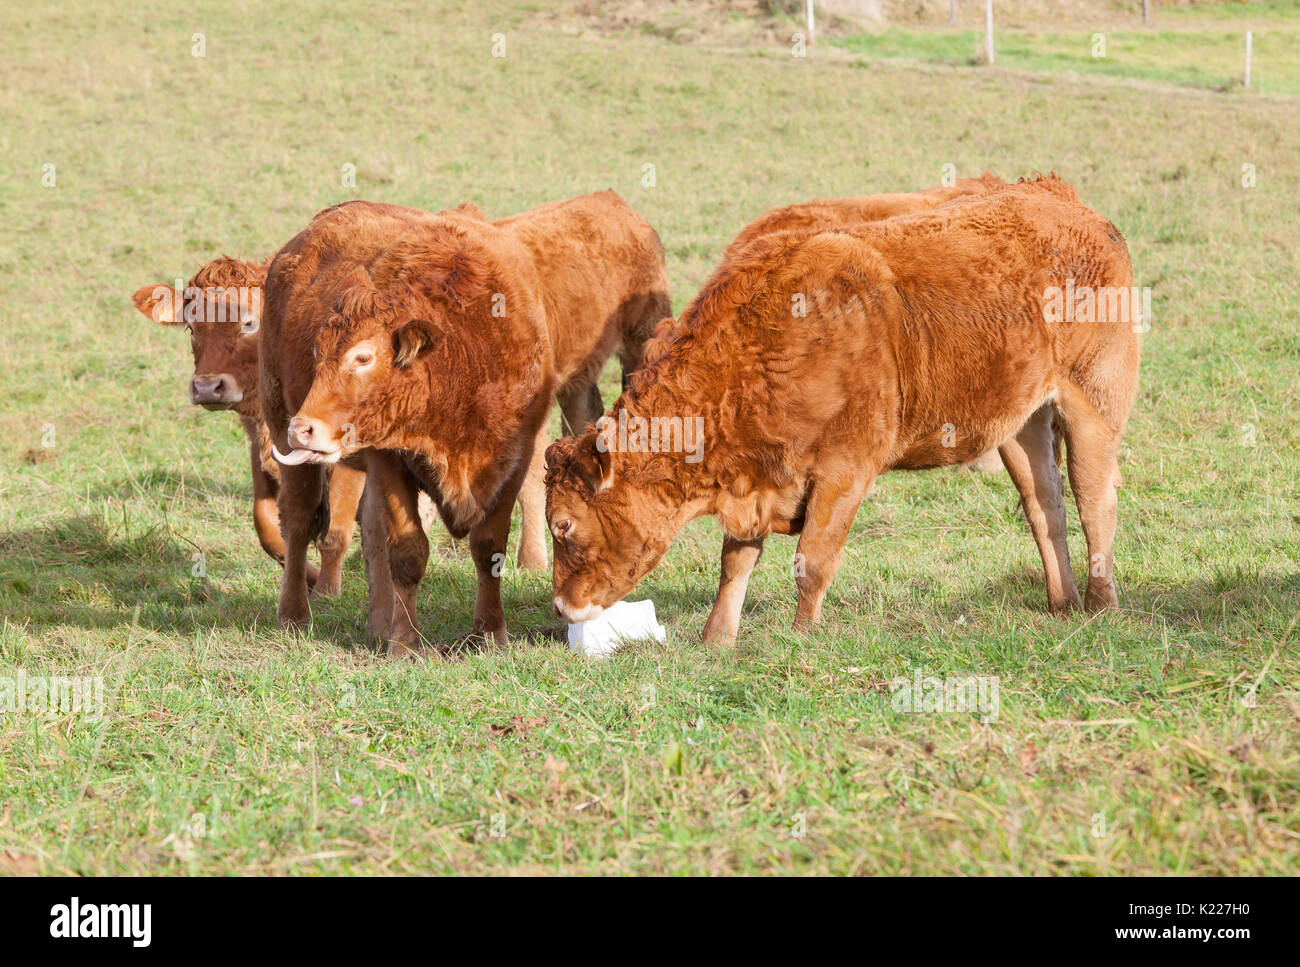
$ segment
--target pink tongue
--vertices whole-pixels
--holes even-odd
[[[287,454],[282,454],[273,444],[272,449],[272,454],[275,459],[282,464],[292,466],[301,464],[309,460],[314,455],[314,451],[303,449],[293,449]]]

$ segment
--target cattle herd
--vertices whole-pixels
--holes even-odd
[[[185,283],[146,285],[134,293],[135,307],[158,323],[189,329],[195,362],[189,399],[209,409],[235,409],[249,439],[256,533],[264,550],[282,565],[278,623],[297,628],[309,619],[309,594],[338,594],[344,559],[360,513],[370,631],[394,658],[447,647],[423,645],[415,605],[429,550],[420,498],[426,494],[449,532],[467,540],[478,577],[471,638],[500,647],[508,642],[500,586],[513,505],[521,504],[520,568],[545,569],[552,536],[553,608],[569,623],[591,619],[628,594],[660,561],[676,533],[691,519],[712,514],[724,527],[720,587],[703,635],[712,644],[734,643],[749,578],[768,534],[798,534],[796,630],[816,622],[857,510],[881,472],[965,464],[996,450],[1017,489],[1044,567],[1050,609],[1103,608],[1116,604],[1112,547],[1116,526],[1117,448],[1136,393],[1140,328],[1133,318],[1057,317],[1047,309],[1052,295],[1131,290],[1132,270],[1122,235],[1054,174],[1009,184],[989,174],[918,192],[813,202],[770,211],[742,229],[699,294],[673,319],[662,245],[653,228],[612,190],[551,204],[494,222],[470,204],[436,213],[357,200],[327,208],[265,263],[219,257]],[[1067,554],[1062,448],[1090,558],[1082,602]],[[624,390],[607,415],[597,387],[599,373],[618,354]],[[548,446],[549,413],[557,401],[566,436]],[[319,547],[319,568],[306,560],[311,542]]]

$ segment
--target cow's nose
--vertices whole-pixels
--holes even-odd
[[[243,395],[238,383],[232,375],[226,373],[195,375],[192,380],[190,390],[191,401],[196,404],[229,404],[242,401]]]
[[[553,607],[558,616],[570,624],[581,622],[588,617],[589,607],[576,608],[562,595],[556,595],[553,599]]]
[[[326,447],[330,436],[328,429],[321,421],[299,416],[295,416],[290,422],[287,434],[288,442],[292,447],[313,450],[318,450]]]

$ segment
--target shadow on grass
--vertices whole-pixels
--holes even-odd
[[[134,617],[141,631],[186,638],[220,629],[275,631],[280,569],[259,555],[252,568],[209,552],[198,577],[197,547],[179,539],[162,524],[140,531],[115,523],[110,516],[69,516],[40,527],[0,534],[0,613],[12,624],[38,631],[61,626],[126,633]],[[421,631],[434,642],[451,643],[470,630],[475,587],[472,564],[439,541],[437,533],[430,535],[434,545],[419,596]],[[366,633],[366,584],[358,538],[345,564],[342,596],[332,599],[311,598],[312,636],[347,648],[374,649]],[[564,630],[550,610],[549,575],[543,580],[506,580],[501,593],[512,635],[555,644]],[[256,548],[251,528],[248,541]]]
[[[1189,632],[1222,625],[1225,619],[1253,623],[1272,616],[1300,614],[1300,573],[1238,566],[1208,573],[1191,581],[1161,584],[1157,575],[1121,575],[1117,583],[1120,614],[1166,622],[1169,628]],[[1042,570],[1024,568],[1001,573],[951,596],[943,609],[943,613],[981,612],[999,601],[1014,609],[1048,615],[1046,588]],[[1085,612],[1075,612],[1057,620],[1082,623],[1090,616]],[[922,604],[900,607],[899,613],[917,610]],[[1084,576],[1076,574],[1081,596],[1084,591]]]
[[[0,611],[11,623],[39,630],[60,626],[119,631],[129,627],[138,606],[138,628],[172,636],[189,637],[221,629],[274,631],[279,581],[276,566],[267,559],[252,570],[211,555],[205,562],[207,577],[196,576],[195,547],[179,539],[162,524],[136,534],[105,517],[71,516],[43,526],[0,534]],[[1147,616],[1188,632],[1221,625],[1225,616],[1247,622],[1300,613],[1300,573],[1241,567],[1210,573],[1189,583],[1161,585],[1150,577],[1121,580],[1121,608],[1131,616]],[[890,605],[881,629],[909,634],[925,614],[980,612],[999,602],[1026,612],[1047,613],[1041,571],[1016,568],[948,595],[942,605],[926,601],[931,585]],[[452,642],[469,631],[476,581],[467,557],[432,555],[420,592],[420,628],[430,642]],[[334,600],[312,599],[313,636],[347,648],[372,649],[365,630],[365,582],[358,540],[345,567],[343,596]],[[551,611],[548,576],[506,579],[502,591],[511,636],[545,645],[561,645],[565,629]],[[703,574],[672,582],[651,578],[633,597],[654,599],[661,621],[685,619],[693,634],[695,614],[707,615],[717,591],[714,579]],[[751,595],[744,611],[746,625],[780,611],[783,624],[794,615],[795,595],[792,583],[787,596]],[[824,616],[832,621],[844,620],[853,603],[832,585]]]
[[[274,621],[274,565],[267,561],[267,594],[235,589],[211,575],[220,572],[224,561],[218,556],[196,561],[197,548],[179,539],[161,524],[138,533],[123,532],[106,517],[71,516],[42,527],[0,534],[0,611],[11,623],[39,629],[67,625],[92,630],[119,629],[130,625],[138,607],[138,627],[169,634],[188,635],[226,625],[250,626],[252,619]]]
[[[123,478],[110,484],[98,486],[89,492],[89,497],[95,500],[120,499],[126,494],[141,496],[173,496],[183,492],[198,497],[230,497],[248,500],[251,518],[252,484],[248,476],[248,467],[246,462],[240,465],[245,474],[241,477],[237,475],[232,479],[214,477],[192,471],[183,474],[175,470],[153,468],[132,477]]]

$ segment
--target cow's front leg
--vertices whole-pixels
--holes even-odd
[[[526,477],[520,490],[518,501],[521,509],[521,533],[517,558],[517,563],[521,570],[540,571],[545,570],[547,565],[547,548],[549,532],[545,517],[545,453],[549,440],[548,426],[544,425],[536,437],[533,453]]]
[[[522,461],[500,492],[497,504],[469,532],[470,551],[477,573],[477,587],[474,614],[473,633],[488,638],[500,648],[507,644],[505,618],[500,593],[501,576],[506,562],[506,545],[509,529],[511,509],[528,470],[528,463]]]
[[[281,470],[279,501],[279,524],[284,543],[284,566],[277,617],[280,628],[303,628],[309,620],[307,550],[311,540],[319,534],[321,505],[324,494],[324,472],[319,466],[306,464],[299,466],[284,466]]]
[[[835,480],[821,480],[814,484],[808,499],[794,566],[798,598],[797,612],[793,625],[795,631],[802,631],[819,621],[823,598],[842,561],[843,548],[856,512],[874,479],[873,475]]]
[[[342,566],[355,529],[358,505],[365,483],[365,472],[342,464],[336,464],[330,472],[330,523],[328,532],[318,541],[321,559],[319,576],[313,588],[315,594],[326,597],[336,596],[340,593]]]
[[[368,590],[367,629],[370,636],[382,643],[387,641],[391,625],[394,606],[394,591],[389,556],[386,519],[383,507],[383,498],[372,478],[365,487],[361,503],[362,546]]]
[[[724,535],[719,590],[717,599],[703,631],[703,641],[715,647],[724,647],[734,644],[738,631],[740,617],[750,577],[762,553],[763,538],[745,541]]]
[[[564,432],[569,435],[579,435],[584,433],[588,424],[593,424],[600,419],[604,409],[599,390],[594,382],[586,382],[560,390],[557,396],[560,407]]]
[[[258,450],[254,445],[252,456],[252,473],[254,500],[253,518],[255,531],[262,549],[282,567],[285,560],[285,543],[281,532],[278,503],[278,481],[262,468]],[[306,566],[306,576],[309,587],[314,585],[318,576],[318,570],[308,562]]]
[[[388,657],[415,657],[421,653],[417,620],[417,592],[426,567],[429,548],[419,515],[418,485],[396,454],[373,450],[368,456],[367,503],[375,501],[376,505],[367,512],[380,515],[379,525],[386,540],[388,570],[391,580],[391,614],[387,622],[383,622],[382,610],[384,595],[371,593],[371,605],[379,605],[380,613],[371,615],[370,627],[387,624]]]

